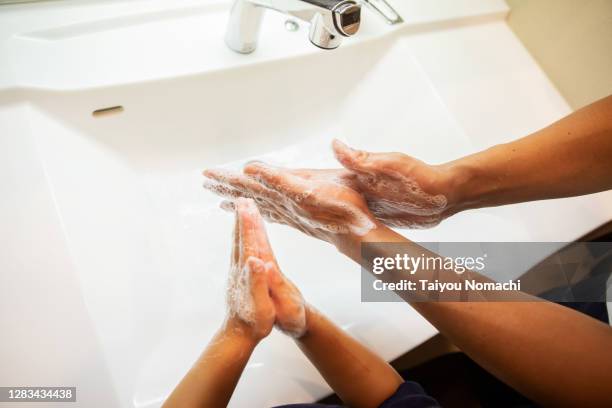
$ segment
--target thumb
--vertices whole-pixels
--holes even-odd
[[[265,264],[261,259],[252,256],[247,259],[245,266],[248,277],[251,295],[255,305],[258,308],[264,306],[271,305],[271,301],[269,293],[268,281]]]
[[[277,266],[271,262],[266,262],[265,266],[268,282],[268,284],[271,296],[274,298],[278,297],[278,293],[283,285],[284,283],[284,277]]]
[[[407,165],[411,165],[419,161],[401,153],[374,153],[355,149],[336,139],[334,139],[332,146],[336,159],[347,169],[359,173],[392,175],[396,172],[404,170]]]
[[[379,159],[378,157],[380,154],[359,150],[350,147],[336,138],[332,143],[332,148],[336,158],[345,168],[352,171],[369,173],[377,169],[375,167]]]
[[[291,303],[292,284],[290,284],[276,265],[269,261],[265,266],[268,279],[268,285],[270,293],[270,297],[277,308],[284,309],[287,305]]]

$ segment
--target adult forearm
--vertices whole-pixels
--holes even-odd
[[[526,301],[500,302],[411,302],[414,308],[464,352],[503,381],[540,403],[555,406],[606,406],[612,402],[606,385],[612,382],[612,328],[573,310],[545,301],[537,301],[528,295],[519,293],[515,297],[524,296]],[[337,243],[339,249],[358,263],[362,263],[360,245],[364,242],[405,242],[409,251],[411,246],[419,247],[386,227],[380,226],[363,237],[346,237]],[[385,281],[389,274],[382,274],[377,277]]]
[[[466,209],[507,204],[528,201],[581,195],[612,189],[612,96],[609,96],[566,117],[548,127],[523,138],[506,144],[502,144],[444,165],[452,173],[458,197],[455,211]]]
[[[609,392],[609,385],[612,381],[612,329],[596,320],[554,303],[541,301],[537,302],[480,302],[458,303],[449,302],[429,303],[414,303],[413,307],[464,352],[495,376],[540,404],[559,407],[592,406],[609,406],[612,402],[612,397]]]

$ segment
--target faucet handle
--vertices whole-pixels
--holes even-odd
[[[352,1],[346,1],[337,4],[332,10],[334,23],[336,30],[342,35],[347,37],[356,34],[359,29],[361,18],[361,7],[356,3]]]
[[[365,3],[368,7],[383,18],[384,18],[388,25],[392,25],[396,24],[403,23],[403,19],[401,17],[386,0],[361,0],[361,2]]]

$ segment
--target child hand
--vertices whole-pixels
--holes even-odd
[[[232,202],[236,213],[236,221],[228,297],[229,323],[233,326],[241,329],[257,340],[266,337],[275,323],[280,330],[293,337],[301,337],[306,331],[305,303],[299,290],[281,272],[269,243],[263,222],[254,201],[250,199],[239,198]]]
[[[236,329],[257,342],[269,334],[275,321],[275,308],[269,293],[268,280],[265,263],[259,250],[262,238],[267,243],[266,234],[261,217],[253,200],[240,198],[235,201],[236,221],[234,232],[234,240],[230,273],[227,296],[228,316],[226,328]]]
[[[276,314],[276,327],[291,337],[298,338],[303,336],[307,332],[306,311],[306,305],[300,292],[291,281],[284,276],[275,263],[270,263],[266,265],[268,275],[270,292],[275,306]]]

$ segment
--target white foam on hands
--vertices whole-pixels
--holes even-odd
[[[256,260],[262,264],[253,268],[253,262],[246,262],[244,266],[233,265],[230,271],[227,295],[228,317],[236,317],[245,322],[251,324],[255,323],[255,308],[254,301],[251,290],[251,273],[265,273],[262,260]]]
[[[442,219],[442,214],[447,207],[448,203],[447,197],[441,194],[434,195],[426,193],[416,180],[408,174],[391,169],[388,165],[381,166],[360,164],[361,161],[367,160],[368,153],[356,150],[337,140],[333,144],[334,152],[339,162],[349,169],[355,172],[360,192],[365,196],[370,210],[376,218],[383,220],[387,225],[406,228],[428,228],[437,225]]]
[[[256,163],[257,167],[261,169],[259,174],[254,177],[266,187],[281,194],[274,199],[281,200],[281,211],[285,213],[285,217],[292,220],[307,230],[322,230],[334,234],[345,234],[350,232],[361,236],[366,234],[376,226],[368,214],[353,203],[337,198],[342,190],[349,188],[340,182],[335,176],[324,176],[313,173],[305,177],[293,174],[284,169],[264,163]],[[332,221],[335,214],[338,222]]]
[[[273,262],[266,263],[266,271],[271,282],[270,287],[271,294],[275,302],[277,316],[276,327],[285,334],[296,339],[302,337],[305,333],[307,328],[306,315],[306,304],[300,291],[287,279]]]

